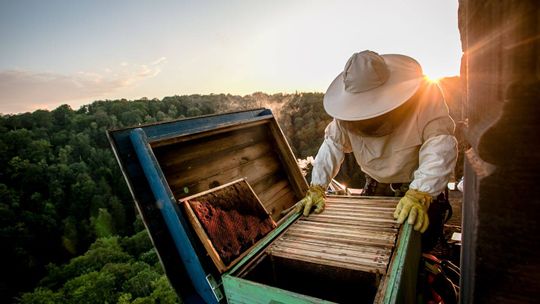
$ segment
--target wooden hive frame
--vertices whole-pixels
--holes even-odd
[[[356,198],[336,197],[328,197],[325,211],[320,214],[313,214],[308,217],[302,217],[296,222],[277,240],[272,244],[269,251],[271,255],[343,268],[381,274],[386,274],[398,232],[398,225],[393,218],[393,211],[396,203],[394,199],[378,200],[374,202],[363,200],[361,205]]]
[[[221,186],[178,200],[184,207],[188,219],[207,252],[217,268],[219,272],[223,273],[239,261],[255,246],[260,242],[263,236],[255,240],[246,240],[246,242],[254,242],[250,246],[239,255],[236,256],[232,261],[228,262],[221,256],[216,247],[217,236],[212,235],[204,225],[192,206],[193,202],[199,203],[200,200],[204,200],[206,204],[210,204],[214,207],[221,207],[220,202],[214,198],[226,196],[226,192],[235,191],[244,195],[238,196],[235,204],[243,204],[245,208],[251,208],[253,213],[263,214],[266,215],[265,221],[271,225],[271,229],[275,228],[276,224],[262,204],[249,184],[245,179],[240,179]],[[239,231],[230,231],[232,237]]]

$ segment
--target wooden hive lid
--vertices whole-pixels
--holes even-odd
[[[221,125],[209,130],[188,132],[151,143],[152,148],[170,188],[176,199],[181,199],[194,194],[206,191],[242,178],[248,181],[262,203],[275,221],[279,221],[282,217],[282,211],[287,209],[302,198],[307,188],[307,184],[301,173],[294,156],[285,138],[274,117],[266,117],[260,119],[228,125]]]

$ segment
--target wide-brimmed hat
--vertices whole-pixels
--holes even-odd
[[[388,54],[380,55],[371,51],[363,51],[352,55],[346,64],[343,72],[338,75],[330,85],[324,97],[324,107],[326,112],[334,118],[351,121],[369,119],[382,115],[400,106],[413,96],[418,89],[423,78],[422,68],[418,62],[410,57],[398,54]]]

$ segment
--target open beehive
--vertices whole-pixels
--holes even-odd
[[[340,196],[329,196],[327,200],[327,207],[322,214],[313,214],[308,217],[299,217],[259,254],[243,266],[232,271],[224,279],[228,299],[235,303],[246,303],[252,294],[275,295],[280,289],[283,302],[312,302],[327,301],[339,303],[383,303],[389,277],[388,273],[400,229],[391,216],[397,200],[391,199],[377,199]],[[269,296],[268,301],[277,299]]]
[[[305,195],[307,184],[283,135],[271,111],[263,109],[196,118],[112,131],[108,133],[112,146],[168,277],[185,302],[230,303],[308,303],[325,301],[344,302],[376,302],[393,303],[414,294],[415,276],[409,274],[416,273],[418,241],[408,225],[399,229],[390,217],[390,206],[396,203],[383,199],[330,197],[325,213],[303,219],[291,212],[282,212],[292,206]],[[222,236],[212,240],[212,235],[228,234],[210,232],[213,220],[206,221],[210,226],[204,228],[204,217],[219,210],[208,208],[207,203],[189,203],[190,199],[213,193],[218,197],[230,190],[231,183],[243,178],[254,196],[243,203],[259,201],[262,209],[277,226],[267,234],[261,233],[248,241],[232,254]]]

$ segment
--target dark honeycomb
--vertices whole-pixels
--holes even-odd
[[[188,201],[191,207],[223,262],[226,266],[276,227],[275,223],[260,204],[252,191],[245,182],[239,182]]]

